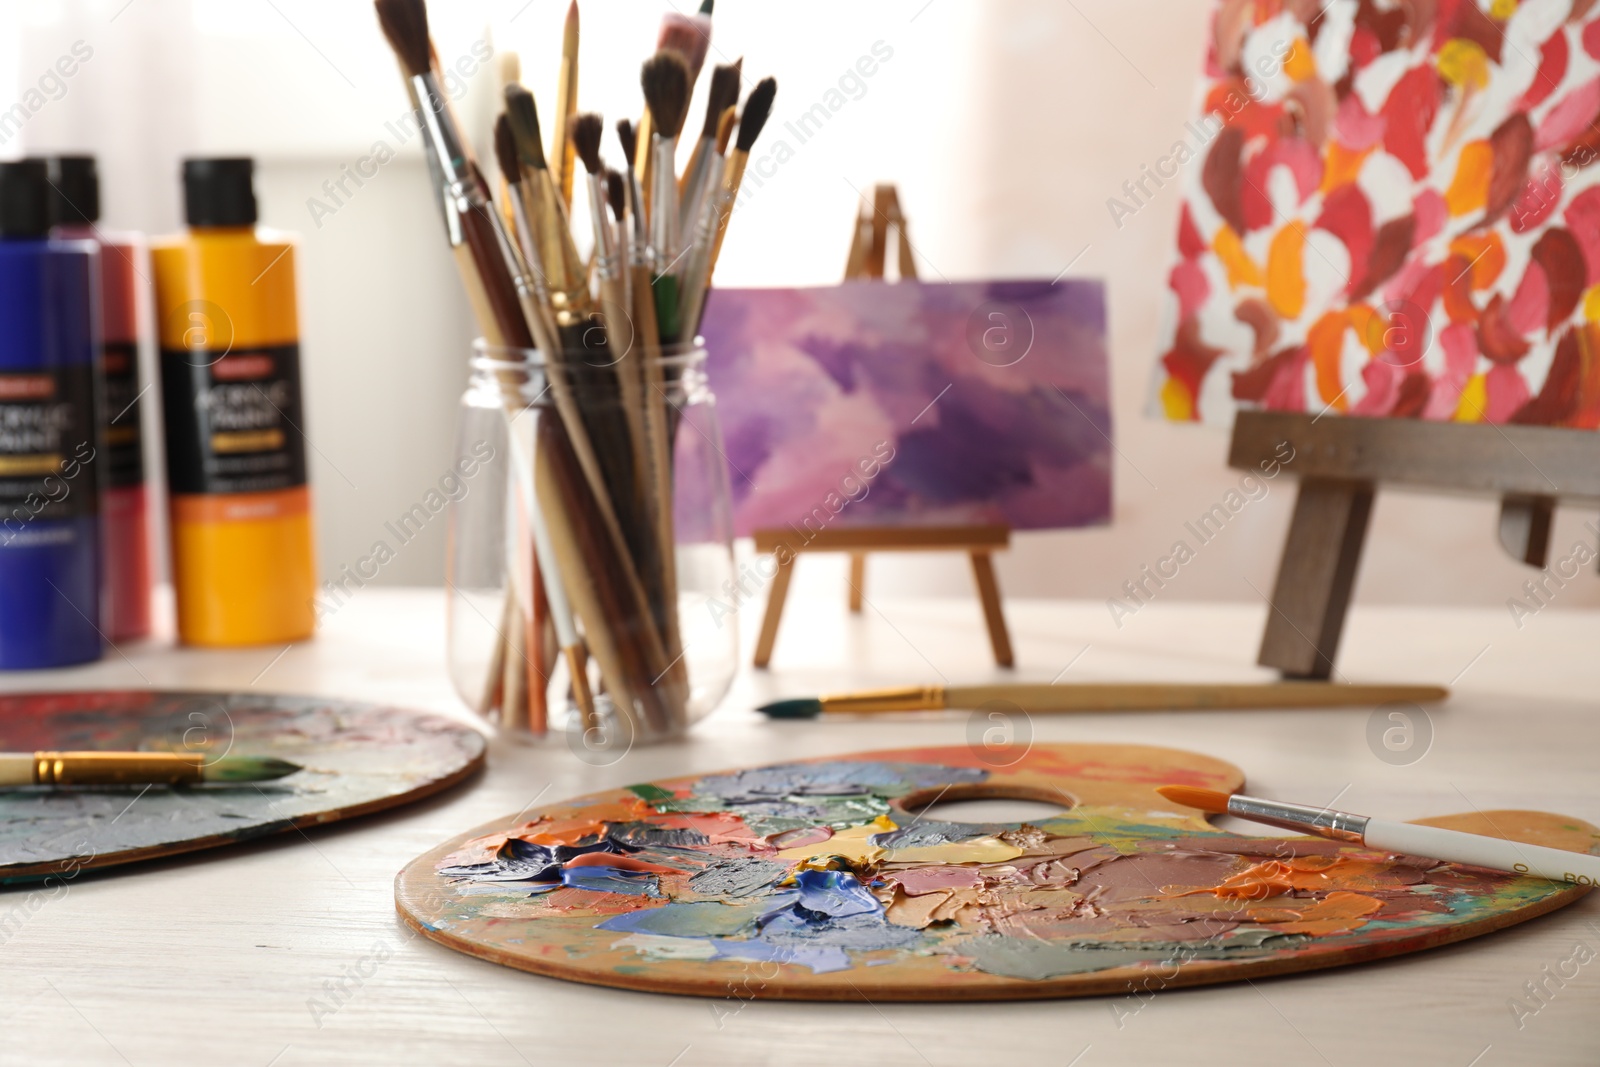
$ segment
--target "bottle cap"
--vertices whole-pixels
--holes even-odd
[[[0,162],[0,238],[37,238],[47,236],[50,227],[48,166],[43,159],[27,159],[19,161]]]
[[[93,155],[62,155],[53,157],[48,161],[50,172],[50,209],[52,221],[55,225],[70,224],[88,225],[97,222],[100,216],[100,191],[96,160]]]
[[[185,159],[183,166],[186,223],[192,227],[253,226],[258,217],[252,181],[254,161],[247,157]]]

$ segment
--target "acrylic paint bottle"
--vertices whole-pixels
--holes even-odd
[[[102,616],[104,633],[112,642],[146,637],[151,631],[152,567],[142,425],[138,316],[147,277],[142,242],[136,235],[108,235],[96,226],[100,216],[100,187],[94,156],[75,155],[50,158],[52,234],[57,237],[95,241],[100,250],[103,341],[101,364],[103,435],[103,471],[102,536],[104,555]]]
[[[48,167],[41,159],[0,163],[0,669],[50,668],[99,659],[102,651],[100,501],[103,458],[99,434],[99,403],[96,367],[100,355],[99,250],[93,242],[50,237]]]
[[[252,160],[245,158],[185,160],[183,178],[187,233],[153,246],[170,515],[173,575],[180,641],[199,646],[233,646],[294,641],[310,636],[314,629],[315,563],[299,363],[294,244],[289,236],[258,231]]]

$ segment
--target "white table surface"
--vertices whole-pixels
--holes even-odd
[[[394,914],[392,880],[404,863],[446,838],[527,805],[669,775],[883,747],[967,743],[967,716],[812,724],[769,724],[748,709],[770,696],[919,681],[996,679],[974,601],[876,602],[853,621],[831,588],[809,598],[797,589],[770,673],[741,675],[728,702],[684,744],[635,750],[611,767],[588,767],[557,741],[535,748],[492,742],[487,774],[439,798],[355,822],[77,879],[39,906],[0,951],[0,1063],[9,1064],[609,1064],[685,1067],[702,1064],[977,1065],[999,1062],[1085,1067],[1118,1064],[1473,1065],[1600,1064],[1600,896],[1488,938],[1375,964],[1246,984],[1161,992],[1144,1006],[1116,998],[962,1006],[716,1002],[588,987],[514,972],[414,937]],[[1431,714],[1434,737],[1425,757],[1404,767],[1380,761],[1366,740],[1370,710],[1083,716],[1035,720],[1038,741],[1146,742],[1193,749],[1238,763],[1259,793],[1402,818],[1493,808],[1540,808],[1600,822],[1599,615],[1546,610],[1517,630],[1507,611],[1355,609],[1340,664],[1348,679],[1455,683],[1455,699]],[[152,686],[242,688],[346,696],[462,715],[443,673],[442,595],[435,591],[366,589],[333,616],[316,641],[292,647],[203,653],[152,640],[80,670],[4,676],[4,689]],[[1022,678],[1047,681],[1072,663],[1066,679],[1239,680],[1267,677],[1252,665],[1264,607],[1154,604],[1116,629],[1103,604],[1013,601],[1008,607]],[[1509,1002],[1540,980],[1552,991],[1520,1028]],[[1595,955],[1561,986],[1545,979],[1582,941]],[[0,890],[0,915],[27,903],[27,887]]]

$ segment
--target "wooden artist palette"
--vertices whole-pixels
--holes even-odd
[[[1585,888],[1378,853],[1314,838],[1253,838],[1222,832],[1155,793],[1162,783],[1232,791],[1244,783],[1238,768],[1198,754],[1145,746],[1037,745],[1000,769],[993,754],[960,747],[884,751],[637,785],[517,814],[451,841],[412,862],[397,878],[397,906],[404,919],[426,936],[460,951],[539,974],[621,988],[722,997],[830,1000],[982,1000],[1126,993],[1311,970],[1417,951],[1500,929],[1571,903]],[[1489,812],[1428,820],[1437,825],[1583,851],[1600,844],[1600,829],[1577,820],[1538,812]],[[1070,809],[1037,825],[944,823],[910,814],[937,798],[1001,797],[1070,804]]]
[[[302,771],[275,781],[181,788],[29,789],[0,792],[0,885],[182,853],[391,808],[438,792],[480,769],[484,756],[484,739],[471,728],[442,717],[348,701],[278,695],[139,690],[0,695],[0,749],[15,751],[112,749],[276,756],[302,765]]]

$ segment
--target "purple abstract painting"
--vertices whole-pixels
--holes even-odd
[[[842,527],[1001,524],[1020,530],[1068,528],[1108,522],[1111,502],[1111,434],[1104,288],[1098,281],[942,283],[860,281],[812,289],[715,290],[702,327],[724,435],[738,534],[824,523]]]

